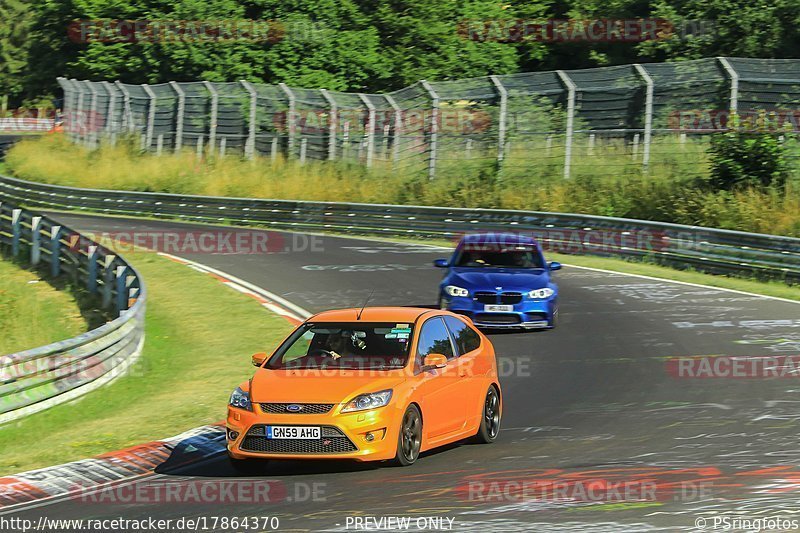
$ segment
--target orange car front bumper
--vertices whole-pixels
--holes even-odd
[[[227,429],[227,447],[229,455],[236,459],[353,459],[361,461],[377,461],[395,458],[401,416],[393,406],[352,413],[339,413],[341,405],[336,405],[326,414],[267,413],[262,410],[259,404],[254,404],[252,412],[228,406]],[[312,440],[290,439],[267,439],[265,426],[312,426],[321,428],[321,438]]]

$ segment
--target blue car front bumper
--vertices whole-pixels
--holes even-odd
[[[471,297],[454,297],[443,294],[440,301],[443,308],[469,317],[475,325],[482,328],[521,329],[547,329],[555,327],[555,318],[558,311],[557,296],[544,300],[536,300],[526,299],[516,304],[500,307],[496,304],[488,304],[480,302]]]

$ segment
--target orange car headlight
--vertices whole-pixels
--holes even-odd
[[[249,393],[243,390],[239,387],[232,392],[229,402],[229,405],[237,408],[246,410],[251,411],[253,410],[251,401]]]
[[[382,407],[387,405],[391,399],[393,391],[391,389],[373,393],[363,394],[356,397],[347,403],[343,408],[341,412],[351,412],[362,411]]]

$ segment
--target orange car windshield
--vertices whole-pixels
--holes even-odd
[[[329,368],[387,370],[403,368],[407,363],[413,330],[413,324],[403,323],[333,323],[305,324],[296,330],[279,348],[267,363],[266,368],[274,369]]]

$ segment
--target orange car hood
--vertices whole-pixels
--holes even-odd
[[[318,372],[303,370],[276,370],[258,369],[252,380],[250,391],[252,402],[300,403],[344,403],[359,394],[375,392],[393,388],[405,380],[404,370],[396,370],[381,372],[336,371],[328,370]]]

